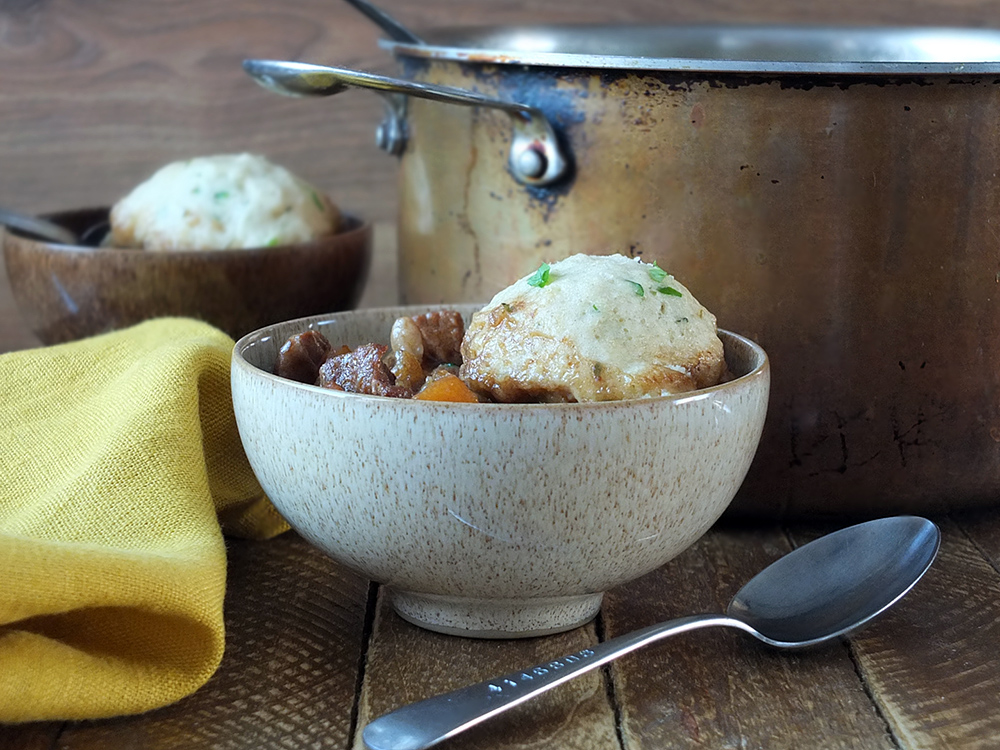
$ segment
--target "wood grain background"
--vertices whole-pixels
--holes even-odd
[[[376,43],[381,33],[353,8],[337,0],[0,0],[0,205],[34,213],[111,202],[166,161],[198,155],[246,150],[261,152],[328,190],[341,205],[376,220],[391,221],[395,213],[395,164],[374,146],[373,131],[381,116],[381,101],[372,93],[355,91],[327,100],[289,100],[264,91],[243,74],[239,63],[246,57],[287,58],[394,73],[395,63]],[[426,0],[421,3],[384,0],[380,6],[412,28],[483,23],[586,22],[796,22],[1000,26],[1000,4],[992,0],[673,0],[551,0],[541,3],[512,0]]]

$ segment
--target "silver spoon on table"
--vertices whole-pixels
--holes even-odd
[[[736,628],[778,648],[799,648],[817,645],[855,631],[891,606],[912,588],[933,562],[941,542],[938,526],[918,516],[897,516],[855,525],[819,538],[787,554],[756,575],[732,598],[725,615],[699,615],[684,617],[635,631],[561,658],[402,707],[369,723],[362,735],[369,750],[424,750],[558,685],[655,641],[696,629],[715,626]]]

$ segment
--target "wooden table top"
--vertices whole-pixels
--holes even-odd
[[[449,748],[546,748],[657,750],[668,748],[846,748],[900,750],[997,747],[1000,737],[1000,517],[1000,511],[933,518],[943,530],[942,550],[933,567],[906,599],[851,639],[811,651],[779,653],[736,631],[709,629],[668,639],[579,678],[441,746]],[[361,731],[369,720],[405,703],[551,659],[637,628],[686,614],[723,611],[731,596],[755,573],[802,541],[848,522],[816,525],[722,521],[693,547],[658,570],[608,593],[597,620],[565,634],[522,640],[482,641],[428,633],[394,615],[382,589],[325,557],[292,532],[267,542],[229,541],[229,581],[226,600],[227,648],[220,669],[201,690],[173,705],[141,716],[95,721],[0,726],[0,749],[171,748],[279,749],[362,748]],[[391,227],[377,230],[372,283],[363,305],[388,304],[395,294]],[[38,345],[18,319],[5,277],[0,277],[0,352]]]

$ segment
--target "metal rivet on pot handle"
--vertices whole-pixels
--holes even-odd
[[[419,83],[346,69],[287,61],[265,60],[246,60],[243,64],[245,71],[264,87],[281,94],[297,96],[331,96],[352,87],[372,89],[386,97],[389,112],[377,135],[379,145],[392,153],[401,153],[406,130],[401,121],[404,108],[398,101],[399,95],[414,96],[435,101],[466,106],[482,106],[499,109],[509,114],[513,123],[513,134],[509,156],[509,168],[517,182],[531,186],[543,186],[555,182],[566,172],[568,165],[550,123],[541,110],[521,104],[491,98],[463,89]]]

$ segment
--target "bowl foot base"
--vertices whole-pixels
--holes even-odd
[[[483,599],[445,596],[390,590],[391,602],[396,612],[404,619],[423,628],[442,633],[478,638],[520,638],[546,635],[566,631],[584,624],[594,618],[599,611],[603,597],[603,593],[566,597],[553,597],[542,599]]]

